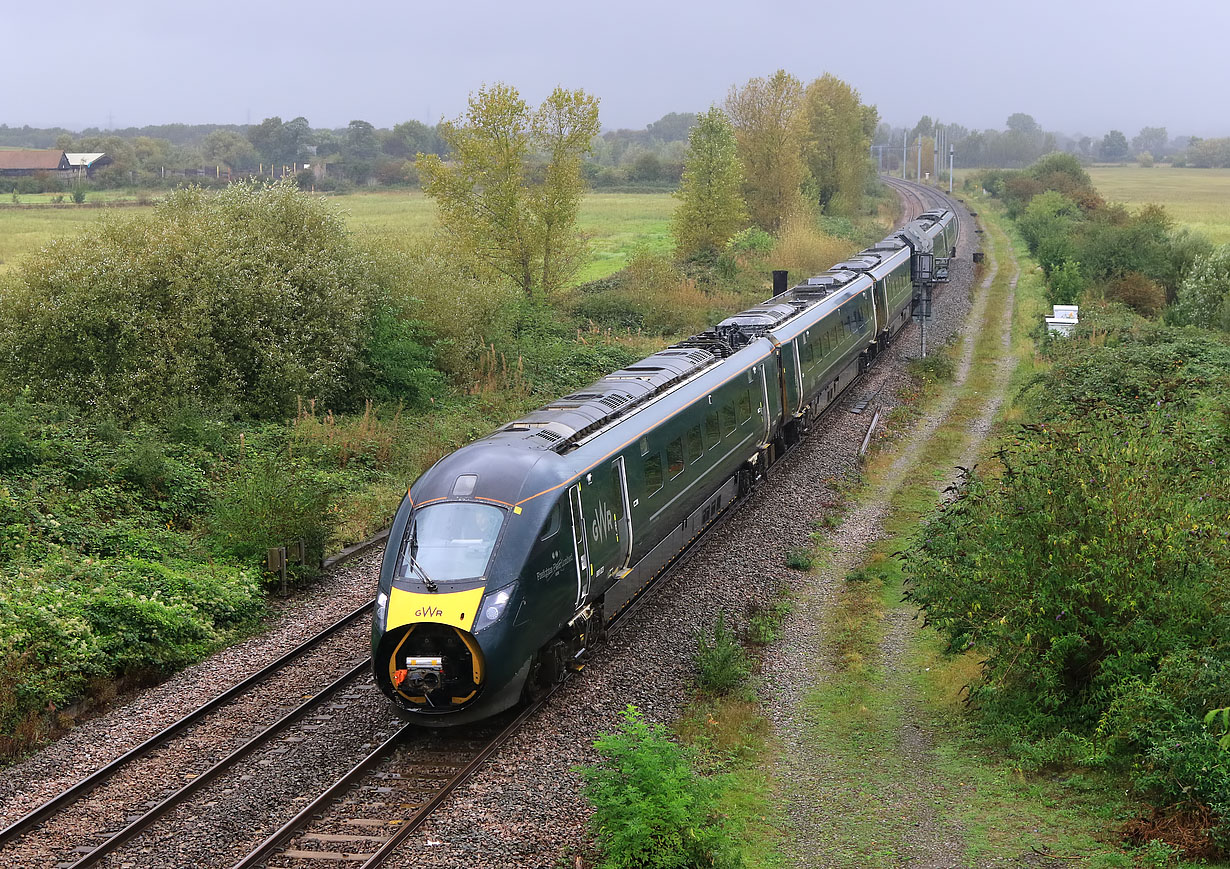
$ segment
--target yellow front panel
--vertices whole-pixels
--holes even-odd
[[[431,622],[454,626],[468,632],[476,617],[485,589],[482,587],[462,592],[442,594],[422,594],[407,592],[393,587],[390,592],[386,629],[391,629],[412,623]]]

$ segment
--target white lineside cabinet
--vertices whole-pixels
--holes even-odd
[[[1073,329],[1078,323],[1078,305],[1053,305],[1053,315],[1045,318],[1048,332],[1065,336],[1070,334]]]

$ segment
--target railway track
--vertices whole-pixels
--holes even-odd
[[[882,174],[880,180],[895,191],[901,197],[903,204],[903,222],[907,222],[932,209],[949,207],[948,199],[946,195],[932,187]]]
[[[345,863],[366,868],[382,865],[413,832],[551,699],[549,694],[535,703],[484,724],[458,731],[434,732],[407,725],[392,732],[341,776],[233,864],[235,869],[284,869]],[[345,713],[346,703],[327,704],[350,688],[378,693],[363,681],[370,659],[358,660],[343,674],[180,787],[127,820],[121,828],[103,831],[100,841],[76,848],[76,859],[58,864],[65,869],[83,869],[102,860],[174,813],[177,835],[193,836],[194,819],[177,811],[251,754],[289,732],[315,710],[329,708]],[[272,678],[299,657],[371,610],[369,603],[252,676],[0,832],[1,847],[42,824],[51,823],[118,772],[128,768],[252,688]],[[902,197],[909,219],[948,202],[938,191],[895,179],[884,179]],[[616,633],[655,593],[651,590],[628,607],[610,627]],[[697,547],[742,507],[743,498],[692,544]],[[844,412],[843,402],[835,402],[827,414]]]
[[[82,831],[81,813],[71,811],[118,775],[141,776],[142,766],[175,741],[189,737],[217,713],[222,713],[255,691],[278,680],[308,656],[367,617],[374,605],[369,601],[290,650],[277,659],[185,715],[77,783],[31,811],[0,832],[0,849],[11,845],[42,826],[74,831],[73,836],[93,843],[76,848],[79,858],[68,866],[83,867],[92,864],[144,830],[246,756],[285,731],[366,671],[370,658],[357,659],[342,676],[330,682],[204,769],[193,773],[188,783],[164,797],[147,800],[139,808],[130,808],[126,822],[116,829],[114,823],[100,831]]]
[[[539,699],[482,724],[455,730],[425,732],[415,724],[407,724],[235,864],[231,869],[285,869],[344,861],[363,869],[373,869],[384,864],[454,791],[472,777],[483,763],[540,711],[562,687],[563,682]],[[654,595],[671,573],[685,562],[688,554],[710,539],[745,504],[751,493],[734,501],[729,509],[686,547],[678,559],[608,625],[608,634],[618,634]],[[378,799],[364,801],[364,795],[379,795]]]

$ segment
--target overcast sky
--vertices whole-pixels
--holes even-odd
[[[268,116],[305,117],[315,127],[340,127],[357,118],[384,128],[410,118],[433,122],[462,113],[468,94],[485,83],[505,81],[535,103],[558,84],[587,90],[601,98],[603,128],[640,128],[670,111],[700,111],[723,99],[730,86],[783,68],[806,81],[829,71],[848,82],[891,123],[912,125],[923,114],[975,128],[1003,128],[1008,114],[1026,111],[1048,130],[1099,135],[1114,127],[1133,137],[1143,125],[1166,126],[1171,135],[1230,136],[1230,63],[1224,47],[1230,30],[1230,3],[1225,0],[1033,0],[1008,4],[990,0],[847,2],[641,0],[489,2],[485,0],[299,1],[227,0],[191,5],[163,0],[61,1],[53,4],[5,2],[0,60],[0,122],[11,126],[122,127],[161,123],[256,123]]]

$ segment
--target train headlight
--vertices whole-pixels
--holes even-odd
[[[375,614],[377,623],[383,625],[386,617],[388,601],[388,595],[382,591],[378,595],[376,601],[376,610]]]
[[[496,591],[487,594],[483,599],[473,630],[477,631],[492,624],[499,619],[505,610],[515,588],[515,584],[510,584]]]

